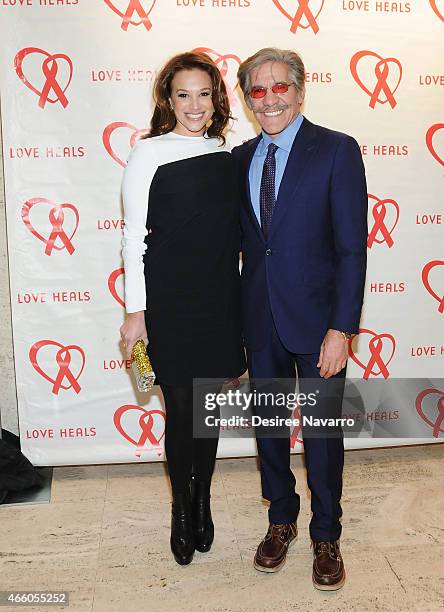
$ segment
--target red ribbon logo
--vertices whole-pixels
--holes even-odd
[[[126,9],[125,12],[120,11],[111,0],[104,0],[105,4],[118,15],[122,18],[121,30],[127,31],[130,24],[131,25],[136,26],[143,25],[148,32],[152,26],[149,16],[155,4],[156,0],[153,1],[149,9],[145,10],[139,0],[130,0]],[[133,15],[135,14],[139,17],[140,21],[133,21]]]
[[[241,62],[240,58],[236,55],[232,54],[228,54],[222,55],[212,49],[203,47],[199,47],[192,50],[195,52],[205,53],[211,57],[218,67],[226,86],[227,92],[231,103],[236,103],[237,100],[234,93],[238,86],[237,75],[237,69]],[[229,74],[229,67],[235,65],[235,70]]]
[[[291,418],[299,420],[299,424],[294,427],[290,435],[290,445],[291,449],[294,449],[296,443],[303,444],[302,436],[300,438],[300,434],[302,430],[302,420],[300,407],[301,406],[297,405],[294,410]]]
[[[426,134],[426,144],[431,154],[438,163],[444,166],[444,160],[436,151],[433,144],[433,138],[436,132],[444,128],[444,124],[436,124],[431,126],[428,130]]]
[[[57,204],[52,201],[45,198],[33,198],[24,203],[22,210],[22,219],[29,231],[46,245],[44,253],[51,256],[53,250],[60,251],[66,249],[71,256],[75,249],[72,239],[77,230],[79,222],[79,214],[76,207],[72,204],[68,203]],[[51,223],[52,229],[48,238],[46,238],[34,228],[30,220],[30,212],[33,206],[43,203],[50,206],[48,214],[49,222]],[[75,226],[70,236],[64,231],[63,226],[65,219],[64,210],[69,210],[73,212],[75,217]],[[57,240],[60,244],[56,245]]]
[[[122,405],[116,411],[114,415],[114,424],[118,432],[128,441],[137,447],[138,451],[135,455],[140,456],[140,452],[147,442],[152,446],[144,450],[150,450],[155,449],[159,456],[163,453],[160,443],[165,434],[165,413],[159,409],[154,409],[148,410],[137,405]],[[137,439],[131,436],[125,429],[122,424],[122,417],[128,412],[132,414],[139,412],[138,426],[141,430],[141,434]],[[125,422],[128,426],[128,421]]]
[[[394,242],[391,235],[397,224],[399,219],[399,206],[396,201],[389,199],[381,199],[368,193],[369,205],[371,205],[370,199],[375,202],[371,209],[374,222],[368,237],[367,244],[368,248],[372,248],[374,243],[381,244],[386,243],[390,249],[393,246]],[[390,229],[388,229],[385,220],[387,212],[387,207],[391,207],[395,209],[396,217]]]
[[[430,3],[431,7],[440,20],[442,20],[444,23],[444,17],[443,13],[441,13],[437,6],[437,0],[430,0]]]
[[[39,96],[38,106],[41,108],[45,107],[46,102],[55,103],[60,102],[65,109],[69,103],[65,93],[71,81],[73,72],[73,65],[71,59],[66,55],[61,53],[52,55],[39,48],[30,47],[23,49],[16,54],[14,61],[14,66],[17,74],[24,84],[35,93]],[[46,80],[41,91],[33,85],[24,74],[22,65],[25,57],[35,53],[43,55],[44,59],[42,60],[41,69]],[[69,73],[68,79],[64,87],[60,85],[56,78],[59,71],[59,63],[64,62],[68,65]],[[52,92],[52,97],[49,96]]]
[[[44,378],[53,384],[52,393],[57,395],[61,389],[67,390],[71,388],[78,394],[81,389],[78,380],[83,371],[85,363],[85,354],[82,348],[76,345],[69,345],[65,346],[55,341],[49,340],[41,340],[32,345],[29,351],[29,358],[32,365],[37,372]],[[50,346],[58,348],[55,358],[58,367],[58,371],[55,377],[52,377],[43,370],[39,364],[37,359],[37,355],[41,348],[46,346]],[[70,371],[71,355],[74,352],[80,353],[82,363],[79,371],[76,376]],[[67,384],[63,384],[66,379]]]
[[[370,352],[370,356],[367,365],[360,360],[354,351],[353,346],[354,341],[349,341],[349,355],[357,365],[359,365],[364,371],[363,377],[366,381],[371,375],[376,377],[380,375],[387,379],[389,376],[388,366],[394,356],[396,344],[395,339],[392,335],[388,333],[378,334],[369,329],[361,328],[359,331],[359,338],[366,334],[371,336],[368,342],[368,348]],[[391,344],[391,354],[387,357],[383,358],[383,349],[385,344]]]
[[[440,434],[444,431],[441,427],[444,419],[444,392],[434,388],[429,388],[420,392],[417,397],[415,402],[416,410],[419,416],[432,428],[434,437],[438,438]],[[424,398],[431,395],[435,395],[438,396],[436,406],[438,414],[434,421],[427,416],[424,412],[423,406],[422,406]]]
[[[422,274],[422,281],[425,287],[429,294],[437,300],[439,304],[438,308],[438,312],[442,314],[444,311],[444,296],[439,296],[432,288],[429,279],[430,271],[434,268],[440,266],[444,266],[444,261],[440,260],[432,260],[423,267]]]
[[[370,97],[370,101],[369,106],[374,109],[377,102],[381,104],[389,103],[392,109],[397,105],[394,94],[398,88],[402,77],[402,67],[400,62],[395,58],[384,58],[372,51],[364,50],[357,53],[351,58],[350,65],[351,74],[357,83]],[[374,73],[376,77],[376,83],[372,90],[367,87],[358,75],[357,68],[359,62],[365,57],[369,57],[378,60],[374,67]],[[388,81],[391,66],[395,68],[399,71],[397,83],[392,87],[389,86]]]
[[[118,268],[111,273],[108,279],[108,287],[111,294],[116,301],[123,307],[125,307],[125,303],[123,299],[118,295],[116,288],[116,281],[118,277],[124,274],[124,268]]]
[[[111,136],[115,130],[123,129],[121,128],[132,130],[129,139],[130,148],[132,148],[137,140],[141,137],[149,133],[150,129],[139,129],[130,123],[124,122],[114,122],[105,127],[103,132],[102,139],[103,144],[106,150],[113,160],[117,162],[120,166],[125,167],[127,165],[117,154],[111,146]]]
[[[290,31],[295,34],[298,28],[306,29],[311,28],[315,35],[319,32],[319,27],[316,20],[323,8],[325,0],[320,0],[319,10],[315,13],[312,9],[314,2],[311,0],[296,0],[297,6],[296,12],[293,16],[284,8],[279,0],[273,0],[273,2],[280,12],[291,22]],[[301,23],[303,18],[305,20],[305,24]]]

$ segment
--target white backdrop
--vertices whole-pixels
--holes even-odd
[[[24,452],[35,465],[162,460],[164,417],[158,391],[147,396],[136,393],[120,347],[119,328],[123,320],[123,274],[120,247],[123,221],[120,188],[123,168],[131,146],[147,127],[152,107],[151,90],[156,71],[174,53],[196,48],[205,49],[218,63],[229,88],[235,122],[229,138],[233,146],[254,135],[256,128],[243,105],[235,76],[240,61],[264,45],[292,48],[301,53],[307,67],[307,94],[303,113],[312,121],[353,135],[362,147],[369,188],[368,278],[361,333],[353,343],[348,373],[353,377],[440,377],[443,371],[444,332],[443,174],[444,170],[444,0],[389,2],[368,0],[184,0],[0,0],[2,55],[0,78],[13,327],[21,439]],[[218,456],[254,454],[253,440],[222,440]],[[439,392],[425,398],[422,413],[435,423]],[[360,445],[360,440],[347,440],[348,447]]]

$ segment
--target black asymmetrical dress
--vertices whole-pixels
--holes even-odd
[[[241,334],[239,255],[240,236],[239,217],[239,196],[231,154],[227,151],[216,150],[158,165],[150,184],[146,225],[144,268],[146,288],[146,323],[149,341],[148,351],[159,383],[178,386],[192,384],[193,378],[234,378],[245,372],[246,366]]]

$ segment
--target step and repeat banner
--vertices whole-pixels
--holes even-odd
[[[123,286],[124,276],[120,251],[123,221],[120,189],[122,174],[131,147],[147,129],[152,108],[152,84],[159,68],[174,53],[195,49],[204,50],[217,62],[228,88],[235,120],[228,138],[233,146],[255,135],[257,128],[245,106],[235,77],[240,62],[264,45],[295,49],[303,56],[307,71],[307,90],[304,113],[310,121],[354,135],[361,147],[367,173],[369,194],[368,276],[361,331],[350,347],[349,376],[356,378],[430,378],[442,376],[444,359],[444,0],[379,1],[371,0],[0,0],[0,32],[2,44],[0,83],[14,346],[21,440],[24,452],[35,465],[78,464],[162,460],[165,416],[159,391],[138,394],[120,343],[119,328],[124,318]],[[411,408],[430,430],[429,441],[438,441],[443,431],[444,389],[423,388]],[[253,455],[256,448],[252,439],[222,438],[218,456]],[[413,442],[408,439],[364,441],[366,446]],[[365,444],[361,439],[347,439],[348,448]],[[292,436],[295,453],[301,450],[300,437]]]

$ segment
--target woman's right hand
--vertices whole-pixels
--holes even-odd
[[[120,328],[120,332],[126,351],[127,359],[131,358],[132,349],[136,341],[140,339],[144,340],[146,345],[148,341],[145,320],[145,311],[140,311],[127,314],[125,322]]]

